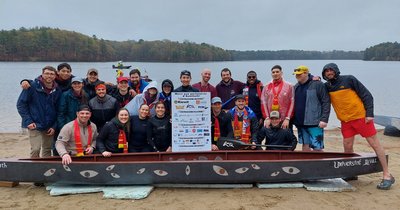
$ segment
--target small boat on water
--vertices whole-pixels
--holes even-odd
[[[115,154],[110,157],[104,157],[100,155],[91,155],[80,157],[73,157],[73,162],[67,166],[62,165],[60,157],[52,157],[32,159],[0,159],[0,181],[38,182],[44,183],[110,185],[147,184],[172,183],[186,184],[235,183],[266,183],[289,182],[344,177],[351,177],[383,171],[375,154],[340,153],[332,152],[318,152],[251,150],[227,151],[193,152],[175,152]]]

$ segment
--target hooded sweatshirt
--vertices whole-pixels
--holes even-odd
[[[125,107],[129,112],[131,117],[132,116],[138,116],[139,114],[139,109],[142,104],[146,104],[149,105],[150,109],[150,116],[154,116],[155,114],[155,105],[159,100],[159,92],[157,88],[157,82],[153,81],[147,85],[142,94],[139,94],[134,97]],[[149,97],[148,89],[153,88],[155,88],[157,91],[155,95],[150,99],[152,100],[146,99],[148,100],[145,99]]]

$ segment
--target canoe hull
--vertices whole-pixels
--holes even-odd
[[[100,161],[96,162],[86,161],[75,161],[66,167],[58,161],[5,160],[0,160],[0,181],[16,181],[50,183],[74,184],[115,185],[142,184],[177,183],[182,184],[206,184],[214,183],[218,184],[229,183],[266,183],[287,182],[311,180],[344,177],[349,177],[379,172],[383,170],[376,156],[372,154],[345,158],[308,159],[276,160],[224,160],[223,154],[211,159],[206,159],[199,153],[198,158],[192,158],[189,160],[175,159],[168,161],[140,161],[136,162],[128,161],[120,161],[110,162]]]

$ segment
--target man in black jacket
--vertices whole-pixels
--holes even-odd
[[[183,70],[180,74],[180,78],[182,85],[174,90],[172,91],[175,92],[199,92],[199,90],[195,88],[194,88],[190,85],[191,79],[191,72],[187,70]]]
[[[257,138],[258,144],[261,144],[265,137],[265,145],[270,145],[291,146],[291,148],[273,147],[268,147],[265,149],[270,150],[280,150],[284,149],[289,150],[295,150],[297,143],[297,139],[293,133],[290,130],[281,128],[281,123],[280,116],[278,111],[272,111],[270,114],[271,124],[269,128],[263,127],[261,129],[258,133]],[[251,147],[255,149],[255,146]]]
[[[231,117],[230,113],[223,112],[222,109],[222,101],[220,97],[213,97],[211,101],[212,114],[211,121],[212,122],[211,127],[212,145],[212,149],[213,151],[218,150],[217,143],[220,137],[228,137],[233,138],[233,131],[231,121]]]

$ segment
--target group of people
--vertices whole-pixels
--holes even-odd
[[[160,92],[155,82],[149,82],[143,79],[138,69],[131,70],[128,77],[118,77],[116,85],[99,80],[97,69],[89,69],[85,79],[80,79],[72,75],[72,68],[68,63],[62,63],[56,69],[50,66],[44,67],[40,76],[33,80],[21,80],[22,91],[17,103],[17,108],[22,118],[22,127],[28,128],[31,147],[31,157],[39,157],[41,152],[43,157],[53,155],[60,155],[63,164],[71,164],[71,156],[80,156],[97,152],[108,158],[114,153],[171,151],[171,92],[211,92],[211,122],[212,150],[219,150],[217,142],[222,137],[234,138],[250,145],[247,149],[262,149],[259,145],[263,143],[267,149],[283,149],[296,150],[297,139],[293,131],[293,125],[297,127],[299,144],[302,144],[302,151],[324,151],[324,129],[327,125],[332,104],[342,125],[343,144],[345,152],[353,152],[354,135],[360,134],[365,137],[376,153],[383,168],[383,178],[377,187],[381,189],[389,189],[395,180],[389,172],[384,151],[377,138],[373,120],[373,99],[371,93],[353,76],[342,76],[336,63],[329,63],[323,67],[322,76],[326,81],[325,85],[318,76],[313,76],[307,66],[300,66],[292,71],[298,81],[294,86],[283,79],[282,66],[276,65],[271,68],[272,81],[264,86],[257,76],[255,71],[248,71],[246,84],[234,79],[229,68],[221,69],[221,80],[216,86],[210,85],[211,69],[204,69],[201,73],[201,81],[191,85],[191,71],[185,70],[180,73],[181,86],[175,89],[172,81],[168,79],[163,80]]]

